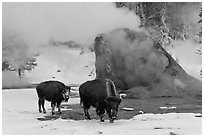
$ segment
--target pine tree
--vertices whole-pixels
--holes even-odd
[[[122,7],[126,7],[130,9],[135,11],[135,14],[139,16],[141,21],[140,27],[144,27],[146,29],[150,36],[154,41],[161,42],[161,44],[170,45],[172,40],[184,40],[190,37],[191,36],[189,24],[183,20],[182,16],[184,14],[182,10],[185,9],[185,6],[189,6],[197,4],[201,4],[199,3],[194,3],[182,2],[178,3],[174,2],[138,2],[134,3],[130,2],[118,2],[120,3],[116,3],[116,7],[120,8]],[[202,32],[200,32],[199,35],[202,35]],[[199,16],[202,16],[202,12],[201,15]]]
[[[29,49],[27,43],[17,35],[13,35],[7,36],[8,35],[3,35],[2,44],[2,71],[13,71],[17,72],[18,76],[21,78],[24,73],[25,69],[26,71],[30,71],[36,67],[37,65],[35,56],[37,56],[37,53],[36,55],[32,55],[29,51]]]
[[[37,65],[36,59],[35,58],[32,58],[28,59],[26,63],[24,65],[20,66],[17,68],[12,67],[8,62],[9,61],[3,61],[2,64],[2,71],[14,71],[18,73],[19,78],[21,78],[25,71],[30,71],[34,69]]]

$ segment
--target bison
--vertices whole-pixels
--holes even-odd
[[[109,79],[97,79],[90,81],[86,81],[86,82],[80,85],[79,90],[80,100],[80,104],[84,103],[83,104],[85,119],[91,120],[89,113],[88,114],[88,109],[92,106],[96,108],[96,114],[99,115],[101,123],[102,122],[106,121],[104,119],[105,110],[106,111],[110,119],[110,123],[113,123],[117,116],[118,110],[118,108],[120,104],[122,99],[116,94],[116,89],[114,83]]]
[[[67,86],[61,82],[57,81],[44,81],[46,82],[41,82],[41,83],[37,85],[36,89],[38,96],[39,100],[38,101],[39,110],[40,114],[42,112],[41,107],[42,106],[44,114],[46,111],[44,107],[45,100],[51,102],[52,111],[52,115],[54,115],[55,108],[56,104],[58,108],[58,112],[61,113],[60,106],[62,101],[64,100],[66,102],[68,101],[70,93],[70,89],[72,89],[68,86]]]

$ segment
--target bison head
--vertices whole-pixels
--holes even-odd
[[[70,94],[71,87],[67,86],[66,86],[64,91],[63,92],[63,97],[65,102],[67,102],[69,98]]]
[[[108,97],[106,101],[109,107],[109,112],[107,113],[109,113],[111,117],[110,118],[110,122],[113,123],[113,121],[117,118],[118,108],[122,100],[120,97],[116,96],[110,96],[112,97]]]

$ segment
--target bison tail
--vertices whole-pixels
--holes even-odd
[[[83,102],[81,98],[80,101],[80,106],[83,106]]]

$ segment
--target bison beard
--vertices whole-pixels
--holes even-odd
[[[88,109],[92,106],[96,108],[96,114],[100,116],[100,121],[103,122],[104,122],[104,115],[105,111],[106,111],[110,119],[110,122],[113,123],[114,119],[116,119],[118,111],[118,106],[119,106],[121,102],[121,98],[116,94],[116,89],[114,83],[109,79],[94,79],[96,80],[88,81],[86,82],[81,85],[80,85],[79,89],[80,99],[80,104],[84,103],[83,104],[85,116],[85,119],[91,119],[89,113],[88,114]]]
[[[51,103],[52,111],[52,115],[54,115],[55,108],[56,104],[58,108],[58,112],[61,113],[60,107],[61,103],[63,100],[67,102],[69,98],[70,92],[70,87],[66,86],[62,83],[58,81],[47,81],[43,82],[38,85],[37,84],[36,90],[39,98],[38,102],[39,110],[40,114],[42,112],[41,107],[42,106],[44,114],[46,111],[44,107],[44,104],[45,100],[50,101]]]

